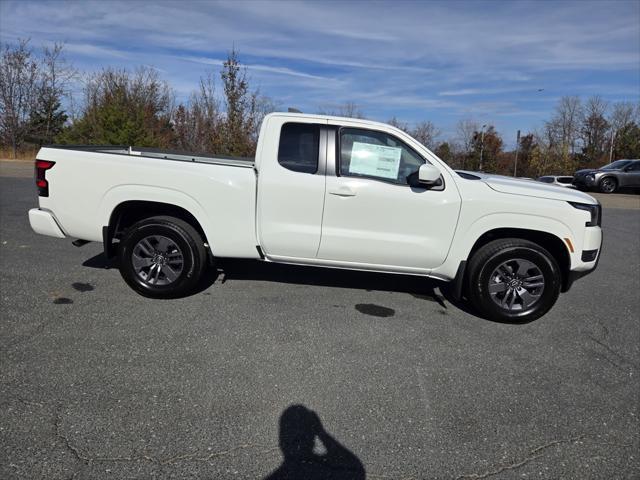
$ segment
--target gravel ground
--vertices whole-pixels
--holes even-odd
[[[640,310],[640,214],[637,210],[604,208],[605,249],[598,270],[577,282],[547,316],[526,325],[505,325],[482,320],[444,300],[436,282],[408,277],[229,261],[212,274],[199,293],[184,299],[161,301],[142,298],[126,287],[117,270],[106,268],[97,243],[75,248],[69,242],[36,235],[29,228],[26,211],[37,203],[31,179],[6,176],[3,164],[0,181],[0,403],[0,478],[59,479],[194,478],[512,479],[586,479],[639,478]]]

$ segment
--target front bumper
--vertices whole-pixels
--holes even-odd
[[[591,174],[587,175],[575,176],[571,184],[576,187],[588,188],[593,187],[597,184],[597,180],[595,175]]]
[[[603,239],[601,227],[588,227],[586,230],[582,249],[580,253],[580,262],[569,271],[567,276],[563,279],[563,283],[561,291],[565,292],[569,290],[574,282],[592,272],[596,269],[601,257]]]
[[[596,268],[600,258],[600,251],[594,264],[589,270],[577,271],[573,270],[568,272],[568,276],[564,279],[561,291],[564,293],[565,292],[569,291],[573,283],[577,280],[593,272]]]
[[[34,208],[29,210],[28,216],[31,227],[36,233],[57,238],[65,238],[66,236],[56,221],[54,217],[50,212],[36,208]]]

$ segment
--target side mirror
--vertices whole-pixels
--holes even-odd
[[[420,166],[418,173],[418,182],[422,184],[429,185],[435,185],[440,178],[441,174],[438,168],[430,164],[424,164]]]

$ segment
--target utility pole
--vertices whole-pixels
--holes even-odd
[[[513,176],[516,177],[517,175],[517,171],[518,155],[519,151],[520,135],[520,130],[517,130],[517,140],[515,156],[514,168],[514,172]]]
[[[612,157],[614,144],[614,140],[617,132],[616,131],[612,125],[611,132],[610,150],[609,155],[609,163],[613,162],[612,161]]]
[[[483,124],[481,130],[481,147],[479,165],[479,171],[483,171],[483,157],[484,137],[484,130],[487,124]]]

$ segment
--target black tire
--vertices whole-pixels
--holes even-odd
[[[599,183],[599,192],[608,194],[613,193],[618,189],[618,183],[616,179],[612,177],[606,177],[601,179]]]
[[[546,249],[532,242],[516,238],[506,238],[492,241],[478,249],[473,255],[468,265],[466,288],[467,297],[475,309],[482,315],[491,320],[508,323],[524,323],[532,321],[546,314],[555,303],[559,295],[561,287],[561,272],[555,259]],[[527,274],[519,275],[514,270],[519,266],[533,265]],[[502,288],[504,284],[505,293],[490,293],[495,287]],[[543,287],[536,287],[538,280],[528,280],[542,276]],[[507,272],[504,278],[498,272]],[[527,305],[524,294],[531,303]],[[503,300],[505,305],[499,305]],[[526,292],[520,293],[526,288]]]
[[[167,216],[155,216],[138,222],[127,230],[119,245],[118,254],[120,273],[127,284],[142,296],[153,298],[175,298],[187,295],[196,287],[206,267],[207,257],[202,236],[188,223],[180,219]],[[136,261],[150,264],[140,267],[141,263],[134,265]],[[162,252],[162,248],[166,245],[165,250],[169,250],[173,253]],[[148,249],[153,251],[147,255]]]

